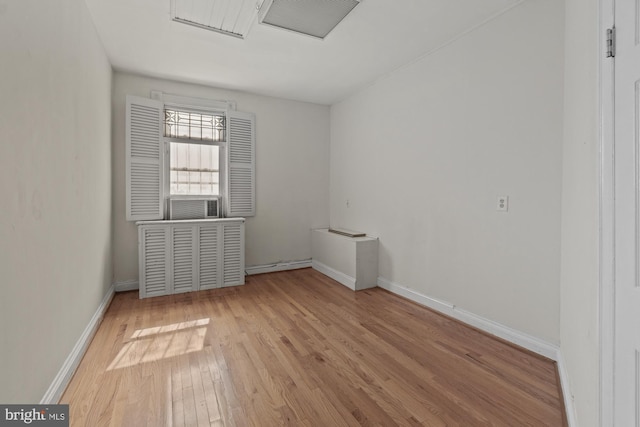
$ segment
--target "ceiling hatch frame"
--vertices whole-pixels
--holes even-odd
[[[265,25],[322,40],[345,18],[363,0],[333,0],[329,1],[307,0],[263,0],[258,12],[258,22]]]
[[[258,5],[255,0],[171,0],[170,9],[171,20],[175,22],[184,24],[241,39],[245,39],[250,30],[253,26],[258,14]]]

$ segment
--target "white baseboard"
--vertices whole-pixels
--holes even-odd
[[[568,374],[560,348],[553,344],[472,313],[458,308],[454,305],[425,295],[378,276],[378,286],[391,292],[433,309],[472,326],[550,359],[556,361],[562,396],[564,402],[568,426],[577,427],[577,419]]]
[[[298,269],[311,267],[311,260],[291,261],[265,265],[261,265],[246,267],[245,271],[247,275],[251,275],[274,272]],[[139,289],[139,280],[128,280],[126,281],[117,282],[114,284],[115,288],[115,292],[121,292],[135,290]]]
[[[344,273],[338,271],[322,263],[315,260],[312,260],[311,264],[312,268],[333,279],[347,287],[352,290],[356,291],[356,279]]]
[[[114,295],[115,287],[112,285],[102,300],[96,311],[86,327],[48,389],[41,400],[39,404],[57,404],[79,364],[100,323]]]
[[[472,326],[527,349],[550,359],[556,360],[559,350],[558,346],[514,329],[459,308],[452,304],[432,298],[398,284],[389,281],[381,277],[378,277],[378,286],[389,291],[397,294],[468,324]]]
[[[137,280],[129,280],[125,281],[117,282],[114,285],[115,292],[122,292],[127,291],[138,290],[139,288],[139,281]]]
[[[251,275],[274,272],[306,268],[313,266],[310,259],[309,260],[291,261],[285,262],[281,262],[273,264],[261,265],[246,267],[245,271],[247,275]]]
[[[558,350],[556,358],[557,366],[565,409],[567,419],[568,427],[576,427],[578,426],[573,395],[570,391],[571,387],[569,382],[569,378],[564,359],[560,350]]]

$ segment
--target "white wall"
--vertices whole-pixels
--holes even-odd
[[[110,287],[112,278],[111,257],[111,134],[110,129],[111,69],[83,0],[64,0],[56,1],[21,0],[0,3],[0,192],[2,200],[0,222],[0,403],[36,403],[40,401]]]
[[[575,407],[580,427],[599,426],[599,340],[598,317],[599,274],[598,267],[599,258],[598,175],[598,63],[599,59],[598,38],[598,0],[566,0],[565,114],[564,121],[562,215],[561,334],[561,349],[569,376],[570,392],[575,398]]]
[[[166,93],[219,100],[232,100],[237,102],[237,110],[256,113],[256,186],[257,214],[246,221],[246,267],[286,261],[302,260],[311,258],[310,229],[328,225],[329,151],[329,107],[195,85],[145,77],[117,72],[114,77],[113,115],[114,119],[113,157],[114,161],[113,188],[114,248],[114,275],[117,282],[138,279],[137,231],[134,223],[125,221],[125,98],[127,94],[149,97],[151,90],[158,90]]]
[[[552,343],[559,343],[560,221],[563,91],[563,3],[553,0],[526,2],[439,50],[399,70],[357,94],[331,107],[331,225],[364,231],[380,238],[379,276],[393,282]],[[496,196],[510,196],[509,213],[496,212]]]

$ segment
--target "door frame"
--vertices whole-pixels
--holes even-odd
[[[600,426],[614,426],[614,375],[615,361],[614,357],[615,317],[615,228],[615,167],[614,158],[615,146],[614,117],[614,60],[606,57],[606,30],[614,26],[615,18],[615,0],[599,0],[598,21],[599,21],[598,50],[599,63],[598,68],[599,150],[598,162],[599,182],[599,243],[598,247],[599,297],[599,382]]]

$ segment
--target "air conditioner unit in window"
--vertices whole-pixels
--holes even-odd
[[[220,197],[208,197],[206,198],[170,198],[168,203],[169,205],[169,219],[172,220],[197,219],[205,219],[220,218]]]

